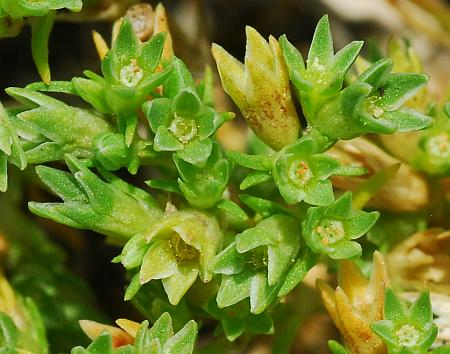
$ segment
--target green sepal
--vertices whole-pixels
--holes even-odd
[[[318,261],[318,256],[302,245],[299,253],[294,263],[291,267],[286,274],[285,278],[282,285],[279,290],[277,296],[281,298],[285,296],[293,290],[305,277],[311,268],[315,266]]]
[[[250,208],[265,218],[281,212],[281,213],[285,213],[289,214],[289,210],[282,205],[273,201],[253,196],[245,194],[240,194],[239,197],[242,202],[243,203]]]
[[[208,158],[211,154],[212,148],[212,140],[208,138],[204,140],[193,141],[185,145],[183,149],[177,151],[177,156],[183,160],[193,165],[200,166],[204,166]]]
[[[168,192],[177,194],[182,195],[182,191],[181,191],[177,181],[171,180],[165,180],[159,179],[157,180],[151,180],[145,181],[146,184],[152,188]]]
[[[262,155],[250,155],[242,153],[235,151],[229,151],[226,153],[226,157],[238,165],[252,169],[260,171],[271,171],[273,163],[271,157]]]
[[[72,85],[74,89],[81,98],[92,105],[95,109],[102,113],[113,113],[106,99],[105,94],[105,87],[104,82],[99,82],[91,79],[81,78],[76,77],[72,79]]]
[[[247,175],[243,181],[241,183],[239,187],[242,190],[244,190],[251,187],[268,181],[272,179],[272,177],[269,173],[262,171],[256,171]]]
[[[248,216],[244,210],[238,205],[232,201],[227,199],[223,199],[216,204],[217,208],[229,214],[238,219],[243,220],[247,220]]]

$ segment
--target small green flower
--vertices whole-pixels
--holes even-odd
[[[199,276],[204,283],[210,282],[213,274],[209,269],[212,260],[221,246],[222,235],[217,222],[212,216],[191,209],[190,211],[179,211],[167,214],[163,218],[158,220],[145,231],[133,237],[125,246],[121,255],[115,260],[121,262],[128,269],[141,268],[129,286],[134,289],[138,281],[137,289],[133,290],[134,294],[138,290],[139,286],[156,279],[161,279],[171,304],[176,305]]]
[[[300,247],[300,228],[296,221],[288,216],[278,214],[270,217],[258,223],[256,227],[244,231],[236,236],[235,241],[216,256],[212,266],[212,272],[222,274],[222,281],[216,298],[219,309],[230,306],[250,297],[250,312],[254,314],[260,314],[275,300],[287,274],[290,268],[295,261]]]
[[[168,353],[190,354],[193,352],[198,329],[196,322],[192,320],[185,324],[179,331],[175,333],[173,328],[171,316],[167,313],[163,313],[153,325],[150,329],[148,321],[143,321],[140,326],[135,336],[133,344],[117,346],[113,342],[113,337],[108,331],[104,331],[85,349],[80,346],[76,347],[71,350],[71,354],[153,354],[170,354]]]
[[[129,20],[125,20],[121,26],[119,33],[112,46],[111,50],[107,53],[102,62],[102,70],[105,80],[105,92],[106,100],[113,112],[125,114],[136,111],[146,99],[150,92],[162,83],[170,72],[170,70],[164,70],[160,72],[156,70],[160,62],[165,40],[165,32],[158,33],[145,43],[141,43],[134,33],[132,25]]]
[[[203,165],[211,154],[212,148],[212,142],[210,138],[225,121],[234,117],[233,113],[219,113],[209,106],[203,103],[195,87],[193,79],[186,67],[180,60],[175,58],[173,72],[164,87],[164,93],[166,97],[160,98],[145,102],[142,108],[149,121],[150,127],[155,134],[154,147],[155,151],[171,151],[176,152],[178,157],[189,163],[199,166]]]
[[[360,244],[352,240],[360,237],[366,233],[375,223],[379,216],[379,212],[372,212],[368,213],[361,210],[356,210],[352,209],[352,196],[351,192],[347,192],[334,202],[326,206],[312,207],[308,209],[305,221],[302,224],[302,230],[304,239],[313,252],[320,254],[326,254],[335,259],[352,258],[360,255],[362,251]]]
[[[295,204],[303,201],[315,205],[326,205],[332,202],[334,198],[332,185],[329,179],[330,175],[360,175],[365,173],[365,169],[359,168],[342,166],[339,160],[322,153],[326,148],[319,140],[311,136],[303,136],[295,144],[286,146],[279,152],[271,156],[261,155],[252,156],[234,152],[229,153],[228,157],[237,164],[257,170],[248,176],[241,184],[241,189],[264,182],[273,177],[281,195],[288,204]]]
[[[287,39],[284,34],[280,39],[280,43],[289,71],[290,78],[295,88],[303,109],[305,116],[310,124],[313,123],[318,111],[325,101],[337,94],[342,87],[346,73],[356,58],[363,45],[363,41],[355,41],[349,44],[334,55],[332,38],[329,25],[328,16],[324,15],[318,23],[312,40],[307,59],[306,66],[300,53]]]
[[[412,142],[415,143],[414,150],[408,150],[408,154],[405,154],[405,159],[413,166],[429,174],[436,176],[446,176],[450,171],[450,111],[449,113],[450,101],[445,105],[436,107],[431,113],[433,122],[429,128],[419,132],[417,137],[412,137]]]
[[[405,73],[391,73],[392,63],[391,59],[380,59],[360,75],[357,80],[344,89],[336,96],[321,107],[311,124],[315,127],[324,135],[332,139],[351,139],[367,133],[389,134],[423,129],[431,123],[431,118],[414,110],[402,107],[403,103],[417,92],[429,80],[425,74]]]
[[[213,143],[212,151],[204,167],[200,168],[186,162],[175,154],[173,157],[179,173],[178,184],[181,191],[187,200],[192,206],[204,209],[213,207],[217,202],[221,200],[224,192],[227,187],[232,167],[232,163],[223,157],[221,150],[217,143]]]
[[[357,57],[364,42],[352,42],[334,55],[333,44],[327,16],[323,16],[317,25],[308,55],[306,67],[299,51],[284,36],[279,39],[289,71],[290,77],[298,95],[306,118],[311,126],[317,129],[324,135],[332,139],[350,139],[368,133],[389,134],[422,129],[430,124],[430,118],[411,109],[401,108],[402,104],[416,93],[428,80],[427,75],[412,73],[390,73],[392,66],[392,60],[382,59],[375,63],[359,76],[357,80],[343,89],[342,88],[346,74]]]
[[[116,239],[119,243],[123,243],[134,235],[148,229],[151,224],[163,214],[157,204],[149,194],[123,181],[106,171],[102,171],[103,179],[98,176],[73,157],[67,156],[67,162],[73,173],[68,173],[63,171],[43,166],[37,166],[36,171],[41,180],[56,194],[61,197],[64,203],[43,203],[29,202],[29,209],[36,214],[76,228],[93,230]]]
[[[381,337],[386,344],[390,354],[425,354],[433,343],[438,331],[436,324],[433,321],[433,316],[430,299],[428,291],[424,291],[411,306],[407,309],[405,305],[394,293],[391,289],[386,289],[384,311],[384,318],[383,320],[372,323],[371,328],[375,333]]]
[[[124,20],[121,26],[120,30],[111,50],[107,53],[102,62],[101,68],[104,78],[89,71],[85,71],[86,78],[75,78],[71,80],[75,90],[82,98],[102,113],[113,113],[117,115],[117,123],[119,132],[125,135],[127,145],[130,146],[134,138],[138,120],[138,111],[143,103],[153,94],[158,95],[153,91],[165,81],[171,70],[171,66],[163,68],[160,64],[161,56],[163,51],[166,33],[162,32],[155,35],[147,42],[141,43],[134,32],[130,20]]]

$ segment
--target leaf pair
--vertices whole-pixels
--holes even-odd
[[[123,181],[106,171],[102,171],[103,180],[87,168],[79,160],[67,155],[67,163],[71,169],[71,173],[39,165],[36,170],[39,177],[50,189],[62,199],[63,203],[43,203],[29,202],[29,209],[36,214],[76,228],[90,229],[109,236],[114,237],[123,242],[134,235],[147,229],[151,223],[161,215],[161,211],[151,196],[145,192]]]

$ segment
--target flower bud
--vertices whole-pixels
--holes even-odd
[[[339,285],[335,291],[326,283],[318,279],[317,286],[323,302],[333,321],[339,330],[345,342],[353,354],[381,354],[386,353],[386,348],[382,341],[371,330],[369,326],[372,322],[383,319],[384,293],[385,289],[389,282],[387,271],[383,256],[379,253],[375,251],[373,261],[373,270],[369,281],[364,277],[361,271],[353,262],[347,261],[342,261],[340,270]]]
[[[287,69],[285,65],[279,44],[275,38],[270,37],[268,43],[255,29],[246,26],[247,44],[244,65],[219,46],[213,43],[212,53],[215,58],[224,89],[239,108],[250,126],[258,136],[267,144],[276,150],[280,150],[283,146],[294,143],[298,137],[300,129],[300,123],[292,99]]]
[[[122,134],[106,133],[102,134],[95,138],[94,143],[93,150],[96,158],[106,170],[115,171],[122,167],[126,166],[129,161],[129,149],[125,141],[125,138]]]

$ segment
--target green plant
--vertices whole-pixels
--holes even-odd
[[[125,342],[115,341],[116,330],[96,331],[89,346],[72,348],[72,353],[193,353],[197,329],[214,323],[230,342],[248,341],[257,334],[277,334],[276,312],[294,295],[311,268],[320,263],[341,269],[341,285],[334,291],[321,281],[318,285],[322,298],[347,347],[330,340],[332,353],[379,353],[386,349],[376,332],[386,343],[389,353],[426,353],[436,336],[428,293],[424,292],[408,311],[390,289],[383,293],[389,282],[381,254],[375,253],[373,262],[368,258],[378,246],[382,251],[390,232],[376,229],[368,237],[364,237],[380,218],[382,225],[390,219],[384,208],[368,204],[374,196],[390,191],[398,165],[373,170],[359,161],[337,155],[335,148],[353,138],[364,139],[367,133],[383,135],[420,131],[418,148],[431,159],[412,159],[414,165],[431,175],[445,175],[450,156],[444,135],[433,142],[438,131],[447,129],[448,102],[425,115],[409,101],[428,81],[426,74],[394,71],[394,60],[385,57],[367,64],[363,70],[352,67],[364,43],[354,41],[335,54],[327,16],[318,22],[306,61],[285,36],[266,42],[254,29],[247,27],[247,50],[244,65],[216,44],[212,49],[224,89],[231,97],[255,134],[247,152],[225,151],[216,134],[220,127],[235,117],[234,113],[217,111],[212,101],[213,81],[207,68],[203,81],[197,82],[185,64],[165,48],[170,35],[159,31],[146,41],[139,40],[129,19],[124,19],[110,49],[101,61],[101,75],[88,70],[69,81],[51,81],[43,74],[44,83],[32,83],[25,88],[9,87],[5,92],[19,103],[7,108],[0,106],[0,190],[7,191],[8,163],[23,169],[32,164],[43,186],[61,200],[49,202],[28,202],[29,211],[58,223],[103,234],[118,250],[113,262],[122,265],[129,281],[123,296],[155,324],[149,329],[149,321],[120,333]],[[8,17],[39,16],[60,7],[76,10],[78,2],[47,1],[41,12],[7,2],[0,3]],[[1,348],[12,352],[22,349],[14,319],[4,315]],[[303,131],[290,89],[292,84],[306,122]],[[373,270],[370,285],[354,262]],[[338,180],[346,182],[365,180],[353,188],[337,188]],[[80,106],[67,104],[55,93],[77,98]],[[33,323],[43,339],[42,324],[36,313]],[[404,233],[399,215],[393,233]],[[129,178],[133,175],[146,180],[147,187]],[[48,352],[42,339],[41,352]],[[439,159],[430,157],[438,151]],[[443,347],[433,353],[446,352]]]

